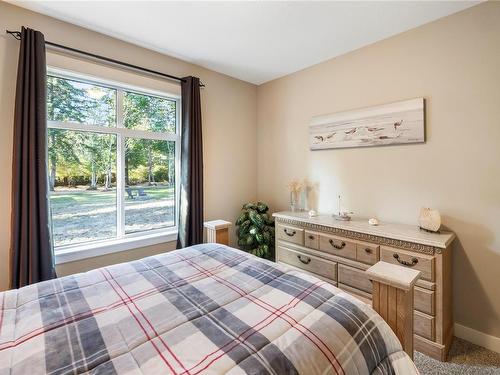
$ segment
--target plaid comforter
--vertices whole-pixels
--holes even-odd
[[[209,374],[417,374],[413,363],[401,349],[399,342],[388,326],[371,308],[329,284],[314,277],[300,273],[228,247],[215,244],[205,244],[45,282],[0,294],[0,375],[34,374],[175,374],[182,375]]]

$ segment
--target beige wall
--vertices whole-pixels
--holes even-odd
[[[207,86],[202,92],[204,145],[205,213],[206,220],[219,218],[234,221],[243,202],[256,199],[256,165],[255,161],[256,139],[256,87],[251,84],[163,55],[81,28],[0,1],[0,79],[0,168],[2,172],[0,186],[0,291],[8,287],[10,216],[12,133],[15,87],[19,42],[2,31],[6,29],[19,30],[22,24],[42,31],[47,40],[71,46],[178,76],[198,75]],[[77,70],[84,68],[87,72],[143,86],[175,92],[176,86],[117,70],[111,71],[105,68],[76,61],[71,62],[58,56],[50,55],[47,62],[57,66]],[[174,248],[170,243],[65,264],[57,267],[58,273],[64,275],[114,263],[139,258]]]
[[[258,198],[270,203],[274,210],[287,209],[286,183],[293,178],[308,178],[317,184],[315,206],[319,211],[332,212],[336,207],[336,196],[341,192],[347,206],[361,217],[377,216],[382,220],[415,224],[420,206],[436,207],[443,214],[445,224],[458,234],[453,250],[454,314],[457,322],[500,338],[500,21],[500,2],[489,2],[266,84],[258,87]],[[308,151],[308,121],[315,115],[386,103],[416,97],[425,97],[427,101],[427,143],[419,145]]]

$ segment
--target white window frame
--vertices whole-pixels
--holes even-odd
[[[47,128],[109,134],[115,135],[117,144],[116,179],[116,201],[117,213],[116,230],[117,236],[111,239],[90,241],[76,244],[65,245],[54,247],[55,259],[56,264],[60,264],[90,257],[98,256],[177,240],[179,211],[180,183],[180,126],[180,96],[164,92],[142,88],[119,82],[102,79],[97,77],[48,66],[47,71],[48,75],[60,78],[79,81],[84,83],[95,84],[116,90],[116,126],[109,127],[71,122],[47,121]],[[175,226],[140,232],[125,234],[125,182],[124,178],[125,172],[125,138],[132,138],[175,141]],[[125,91],[172,100],[176,102],[176,133],[171,133],[152,132],[125,128],[123,116],[123,95]]]

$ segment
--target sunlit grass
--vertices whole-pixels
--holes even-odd
[[[92,203],[109,204],[115,204],[116,196],[116,190],[104,191],[84,191],[80,190],[70,191],[66,190],[64,191],[58,191],[50,194],[50,200],[53,205],[76,204],[88,204]],[[136,197],[136,199],[169,199],[174,197],[174,187],[143,187],[146,197]],[[132,187],[135,196],[137,194],[137,187]],[[131,199],[125,194],[127,200]]]
[[[112,238],[116,236],[116,219],[117,207],[116,190],[104,191],[87,190],[83,187],[72,189],[62,189],[50,194],[51,206],[53,237],[56,246],[85,242],[91,240]],[[133,191],[134,199],[129,198],[128,194],[124,193],[125,203],[125,227],[126,233],[162,228],[174,225],[173,221],[175,213],[174,188],[163,186],[139,187],[145,192],[146,196],[138,196],[139,186],[130,186]]]

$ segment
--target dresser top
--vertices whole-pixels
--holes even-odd
[[[322,214],[310,218],[307,212],[279,212],[272,215],[277,218],[292,220],[355,232],[405,241],[431,246],[444,249],[452,242],[455,237],[455,233],[448,231],[440,231],[440,233],[431,233],[421,230],[415,225],[398,224],[388,223],[382,221],[376,226],[369,225],[367,219],[352,218],[350,221],[339,221],[334,219],[332,215],[326,215]]]

